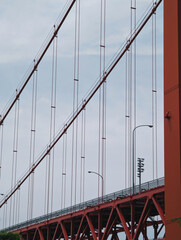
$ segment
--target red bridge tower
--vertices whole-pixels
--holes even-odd
[[[181,171],[181,0],[164,0],[164,97],[165,131],[165,198],[166,226],[166,240],[181,240]]]

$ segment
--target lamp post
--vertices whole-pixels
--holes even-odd
[[[137,176],[139,179],[139,191],[141,194],[141,175],[144,171],[144,167],[143,169],[144,165],[144,158],[138,158],[137,162],[138,161],[137,163],[138,167],[137,172]]]
[[[134,194],[135,183],[134,180],[134,157],[135,159],[134,152],[134,138],[135,132],[137,128],[146,127],[153,128],[153,125],[140,125],[136,126],[133,130],[133,140],[132,141],[133,145],[132,148],[133,146],[132,155],[132,180],[133,192],[133,196]]]
[[[103,183],[104,179],[103,181],[103,176],[100,174],[94,171],[88,171],[88,173],[92,173],[98,175],[100,178],[101,176],[102,182],[102,204],[103,202]]]

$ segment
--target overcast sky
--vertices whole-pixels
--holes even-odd
[[[7,1],[0,0],[0,84],[0,112],[2,112],[6,104],[21,81],[29,66],[32,62],[49,32],[52,28],[67,1],[63,0],[25,0]],[[125,104],[125,69],[126,57],[124,57],[107,80],[107,148],[106,187],[105,194],[125,188]],[[99,76],[100,0],[83,0],[81,4],[80,64],[79,101],[86,94]],[[58,55],[56,131],[61,128],[72,111],[74,48],[74,30],[75,8],[73,8],[58,35]],[[137,124],[152,124],[152,91],[151,87],[152,59],[152,31],[152,21],[150,21],[138,37],[137,44]],[[38,68],[37,128],[35,160],[49,142],[51,81],[52,51],[52,46]],[[107,0],[106,23],[106,65],[125,41],[130,31],[130,3],[126,0]],[[97,167],[98,123],[98,93],[87,107],[86,113],[87,117],[86,124],[86,162],[85,185],[85,200],[97,197],[97,176],[87,174],[88,170],[98,171]],[[17,179],[21,177],[29,165],[29,156],[32,80],[25,90],[20,100],[20,119]],[[157,19],[157,67],[158,109],[158,156],[159,172],[158,177],[162,177],[164,173],[163,164],[163,51],[163,31],[162,22],[163,14],[161,5],[158,10]],[[4,141],[2,171],[0,186],[0,192],[6,193],[11,185],[11,170],[13,150],[13,130],[14,108],[4,123]],[[137,136],[137,157],[145,157],[145,172],[143,176],[143,181],[152,180],[152,129],[139,129]],[[35,174],[36,183],[35,190],[35,196],[36,202],[33,216],[44,214],[44,201],[41,197],[45,195],[45,160],[38,168]],[[62,139],[55,149],[55,193],[53,210],[60,209],[61,203],[62,145]],[[66,206],[70,206],[71,144],[71,129],[67,135],[68,146],[67,155],[67,183]],[[153,0],[137,0],[137,21],[141,18]],[[20,190],[23,201],[20,216],[20,221],[26,220],[27,183],[25,187]],[[79,118],[78,155],[80,157],[80,137],[81,123]],[[79,201],[80,169],[78,171],[77,203]],[[0,214],[1,227],[3,216],[3,210]],[[80,168],[80,159],[79,157],[78,168]]]

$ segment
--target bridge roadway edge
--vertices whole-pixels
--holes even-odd
[[[62,235],[65,240],[68,236],[72,239],[83,239],[78,237],[83,233],[84,229],[87,228],[86,233],[94,239],[107,239],[109,234],[117,234],[124,231],[126,233],[128,240],[134,240],[138,239],[140,233],[145,234],[146,237],[147,228],[151,226],[154,228],[155,234],[155,239],[157,239],[157,235],[159,230],[158,226],[162,227],[165,221],[164,216],[164,192],[165,186],[154,188],[132,196],[131,195],[124,198],[120,198],[91,207],[91,206],[81,210],[61,216],[39,223],[16,230],[15,232],[19,232],[25,240],[33,240],[37,239],[44,240],[54,240]],[[135,208],[137,218],[134,219],[135,223],[133,228],[134,232],[133,237],[131,237],[131,227],[127,223],[135,216],[131,216],[131,208],[133,204]],[[149,217],[156,215],[160,215],[158,211],[162,214],[161,218],[158,222],[146,221]],[[157,210],[153,202],[153,196],[161,210]],[[101,217],[101,227],[98,220],[99,218],[99,213]],[[122,223],[122,227],[114,227],[119,224]],[[63,233],[63,228],[61,231],[61,224],[64,228],[65,233]],[[73,224],[74,226],[74,230],[71,230]],[[87,216],[90,222],[86,221]],[[105,228],[103,233],[102,228]],[[92,224],[93,229],[90,228]],[[123,218],[119,218],[120,215]],[[116,232],[114,232],[116,228]],[[101,229],[100,231],[99,226]]]

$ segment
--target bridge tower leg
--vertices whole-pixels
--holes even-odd
[[[166,224],[166,240],[181,240],[181,227],[178,222],[181,222],[181,0],[164,0],[164,103],[165,125],[165,186],[165,202]]]

